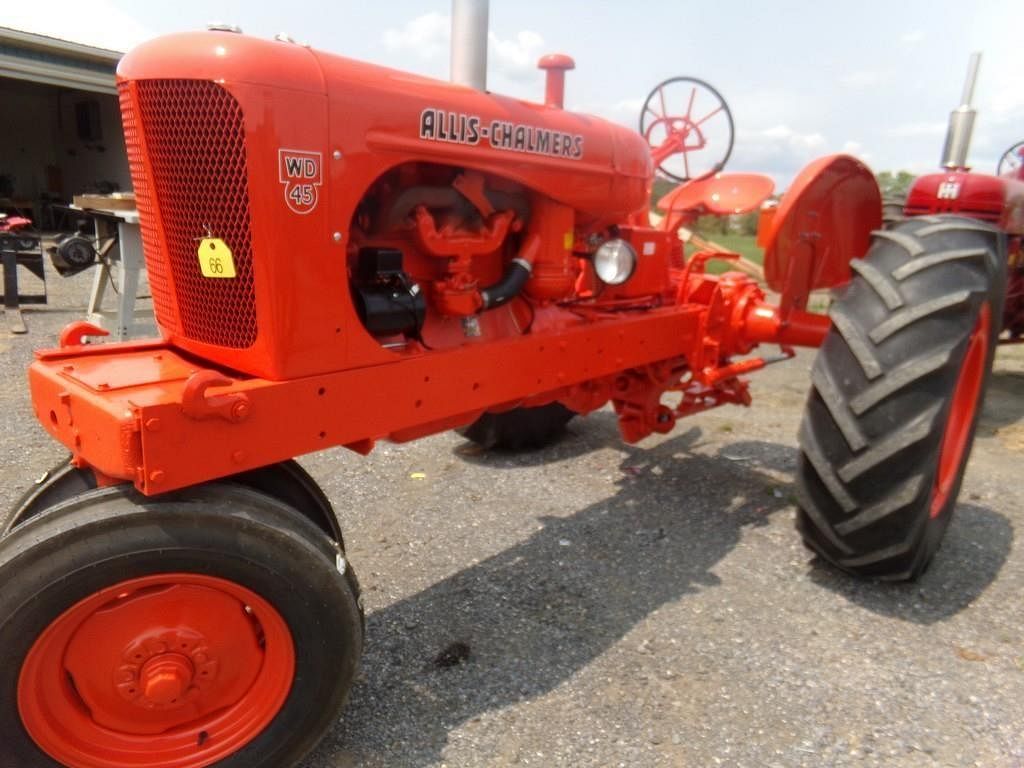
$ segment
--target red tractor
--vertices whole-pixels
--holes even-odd
[[[88,345],[102,330],[79,322],[63,330],[58,348],[40,350],[29,372],[33,408],[42,426],[72,454],[14,510],[0,544],[0,763],[25,768],[60,765],[76,768],[279,768],[296,765],[336,721],[353,681],[364,639],[360,591],[332,505],[292,457],[338,444],[365,455],[378,440],[406,441],[455,427],[496,447],[544,444],[571,418],[611,404],[627,442],[670,431],[680,417],[725,404],[751,404],[745,375],[802,347],[822,346],[801,437],[800,525],[807,544],[842,569],[871,578],[911,578],[925,570],[952,515],[986,384],[1000,313],[1005,237],[993,226],[954,216],[926,217],[881,232],[881,197],[871,171],[850,156],[823,157],[802,173],[765,227],[767,280],[782,298],[772,303],[754,280],[737,272],[706,274],[710,253],[684,254],[675,229],[700,212],[745,209],[764,191],[763,178],[712,174],[671,195],[662,224],[652,227],[647,211],[656,165],[665,166],[706,150],[707,113],[691,90],[680,105],[654,99],[647,136],[561,107],[568,57],[545,57],[546,102],[532,103],[488,93],[483,86],[486,10],[476,28],[457,13],[452,84],[325,54],[285,39],[265,41],[222,30],[162,37],[128,53],[118,67],[123,117],[160,339]],[[844,285],[829,317],[806,311],[809,292]],[[761,344],[780,345],[781,355],[760,356]]]
[[[1005,272],[1006,298],[1002,316],[996,319],[1007,333],[1004,342],[1017,343],[1024,332],[1024,179],[1024,141],[1015,144],[1003,154],[998,163],[995,176],[971,172],[967,159],[976,112],[971,104],[982,54],[976,53],[971,56],[961,104],[951,114],[941,164],[943,171],[918,177],[910,189],[904,208],[904,215],[908,217],[951,213],[990,223],[1008,235],[1008,255]]]

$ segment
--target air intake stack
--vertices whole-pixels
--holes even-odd
[[[488,33],[489,17],[489,0],[452,0],[451,41],[451,68],[450,77],[452,82],[463,85],[482,91],[486,90]]]
[[[976,111],[972,105],[974,90],[981,58],[981,52],[971,54],[961,105],[951,112],[941,163],[942,167],[949,170],[968,170],[967,159]]]

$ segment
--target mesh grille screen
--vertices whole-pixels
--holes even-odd
[[[192,339],[219,346],[243,348],[253,345],[257,332],[244,129],[241,109],[234,97],[218,85],[206,80],[138,80],[135,86],[138,97],[136,119],[141,127],[156,199],[163,230],[180,321],[180,332]],[[232,252],[237,276],[232,279],[203,278],[197,257],[198,239],[208,232],[224,241]],[[159,288],[153,287],[155,302]]]
[[[129,84],[122,82],[118,86],[124,133],[136,204],[139,213],[141,234],[147,259],[148,279],[157,321],[164,328],[174,332],[179,332],[171,288],[167,274],[167,263],[160,250],[161,245],[156,226],[155,213],[142,158],[144,152]]]

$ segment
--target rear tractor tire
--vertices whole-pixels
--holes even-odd
[[[542,448],[552,443],[563,433],[568,422],[578,414],[557,401],[542,406],[534,407],[521,407],[498,413],[485,413],[467,427],[457,431],[460,435],[488,450],[521,451]]]
[[[363,641],[363,626],[354,577],[337,544],[303,514],[268,495],[236,485],[214,483],[157,498],[143,498],[127,485],[86,491],[27,518],[0,541],[0,645],[6,657],[0,668],[0,765],[24,768],[148,768],[288,768],[297,764],[337,720],[355,675]]]
[[[1005,294],[1005,238],[993,227],[961,217],[925,217],[905,221],[876,234],[866,257],[851,264],[855,276],[829,309],[833,325],[813,365],[811,390],[799,435],[801,453],[797,477],[797,525],[806,545],[827,561],[859,577],[910,581],[923,573],[936,552],[952,515],[970,452],[991,369]]]

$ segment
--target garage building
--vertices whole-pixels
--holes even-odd
[[[107,193],[132,189],[119,111],[115,75],[120,52],[0,26],[0,211],[29,215],[40,229],[59,230],[65,226],[52,203],[69,203],[73,195],[88,192]]]

